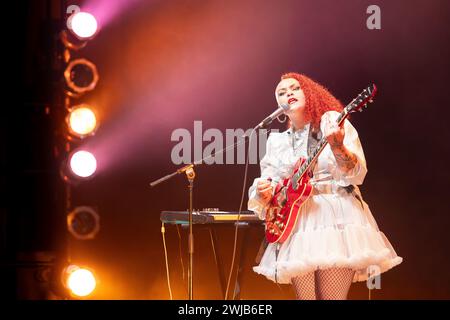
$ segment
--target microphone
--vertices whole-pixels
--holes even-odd
[[[290,109],[289,105],[280,105],[279,108],[263,120],[263,121],[259,123],[257,127],[254,128],[256,129],[254,130],[263,128],[270,124],[271,122],[283,113],[284,113]]]

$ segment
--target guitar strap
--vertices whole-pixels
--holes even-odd
[[[364,205],[361,197],[355,190],[355,186],[353,185],[350,185],[343,187],[348,193],[353,195],[360,203],[363,210],[364,210]]]
[[[308,157],[310,157],[316,148],[319,143],[322,139],[322,133],[320,129],[320,126],[318,129],[314,129],[311,124],[310,126],[308,136],[307,147],[307,151]],[[311,179],[312,177],[312,172],[314,171],[314,167],[317,163],[317,160],[309,171],[308,173],[310,177]]]
[[[307,150],[308,158],[316,148],[319,142],[321,141],[322,137],[322,133],[320,129],[321,128],[316,129],[312,128],[312,124],[309,129],[308,139],[307,146]]]
[[[267,240],[265,234],[264,237],[261,243],[257,254],[255,258],[255,263],[258,264],[260,263],[263,255],[269,243]]]

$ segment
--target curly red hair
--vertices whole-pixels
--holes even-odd
[[[305,75],[293,72],[282,74],[281,80],[291,78],[296,79],[299,83],[302,90],[305,96],[305,122],[311,122],[312,128],[319,129],[321,117],[325,112],[333,110],[340,112],[342,111],[344,107],[341,102],[337,99],[324,87],[318,83],[306,76]]]

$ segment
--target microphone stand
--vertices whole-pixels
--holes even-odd
[[[192,221],[193,207],[193,191],[195,175],[194,166],[196,164],[200,164],[197,162],[185,166],[172,173],[150,183],[150,186],[153,187],[162,182],[169,179],[174,176],[178,174],[185,173],[189,183],[188,187],[189,191],[189,219],[188,217],[189,225],[188,249],[189,255],[188,278],[188,292],[189,300],[193,300],[193,262],[194,246],[193,225]]]
[[[193,262],[194,248],[193,221],[192,217],[193,211],[193,190],[195,175],[194,166],[201,164],[207,159],[222,153],[231,148],[235,149],[234,148],[244,142],[245,142],[247,137],[250,138],[253,133],[258,129],[262,129],[266,127],[275,119],[269,116],[255,127],[253,129],[249,135],[243,135],[243,140],[235,142],[231,145],[209,156],[182,167],[174,172],[154,181],[150,183],[150,186],[153,187],[181,173],[185,173],[189,183],[188,187],[189,191],[189,219],[188,217],[189,225],[188,247],[189,255],[188,278],[188,292],[189,300],[193,300]]]

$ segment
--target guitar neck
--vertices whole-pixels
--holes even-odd
[[[298,180],[299,179],[303,176],[303,174],[309,170],[312,164],[318,157],[328,143],[326,137],[323,137],[320,141],[317,146],[305,162],[299,169],[297,173],[294,177],[294,178]],[[337,119],[336,122],[340,127],[342,123],[343,123],[348,116],[348,111],[347,113],[346,108],[344,108],[344,109],[340,114]]]

